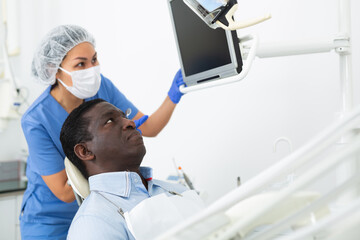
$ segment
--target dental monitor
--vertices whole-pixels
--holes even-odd
[[[191,86],[232,76],[241,72],[242,68],[242,61],[238,38],[236,31],[223,30],[222,28],[212,29],[203,21],[185,4],[183,0],[168,0],[170,13],[182,70],[183,79],[187,86]]]

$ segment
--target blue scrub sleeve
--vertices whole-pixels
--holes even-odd
[[[138,112],[138,110],[133,103],[128,100],[123,93],[122,94],[119,90],[110,80],[103,76],[102,84],[103,84],[104,88],[100,89],[99,93],[99,97],[104,99],[105,100],[106,100],[112,104],[117,107],[125,113],[126,113],[127,109],[131,108],[131,114],[129,115],[129,119],[133,119]]]
[[[27,120],[22,121],[22,126],[25,137],[27,141],[29,151],[29,155],[31,158],[31,169],[40,175],[45,176],[54,174],[64,169],[64,158],[61,154],[57,149],[54,143],[48,133],[45,129],[40,123]]]

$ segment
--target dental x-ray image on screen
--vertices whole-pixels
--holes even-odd
[[[227,1],[223,0],[197,0],[197,2],[203,6],[207,11],[211,12],[218,8],[218,7],[226,5]]]

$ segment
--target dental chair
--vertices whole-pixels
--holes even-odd
[[[64,162],[65,166],[65,170],[68,178],[68,183],[72,188],[74,192],[78,205],[80,206],[84,199],[90,194],[90,190],[88,181],[82,174],[76,166],[67,158],[65,158]]]

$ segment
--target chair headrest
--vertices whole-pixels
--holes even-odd
[[[66,157],[64,161],[66,173],[71,186],[76,193],[81,197],[84,199],[90,194],[90,190],[88,181],[82,174],[76,166]]]

